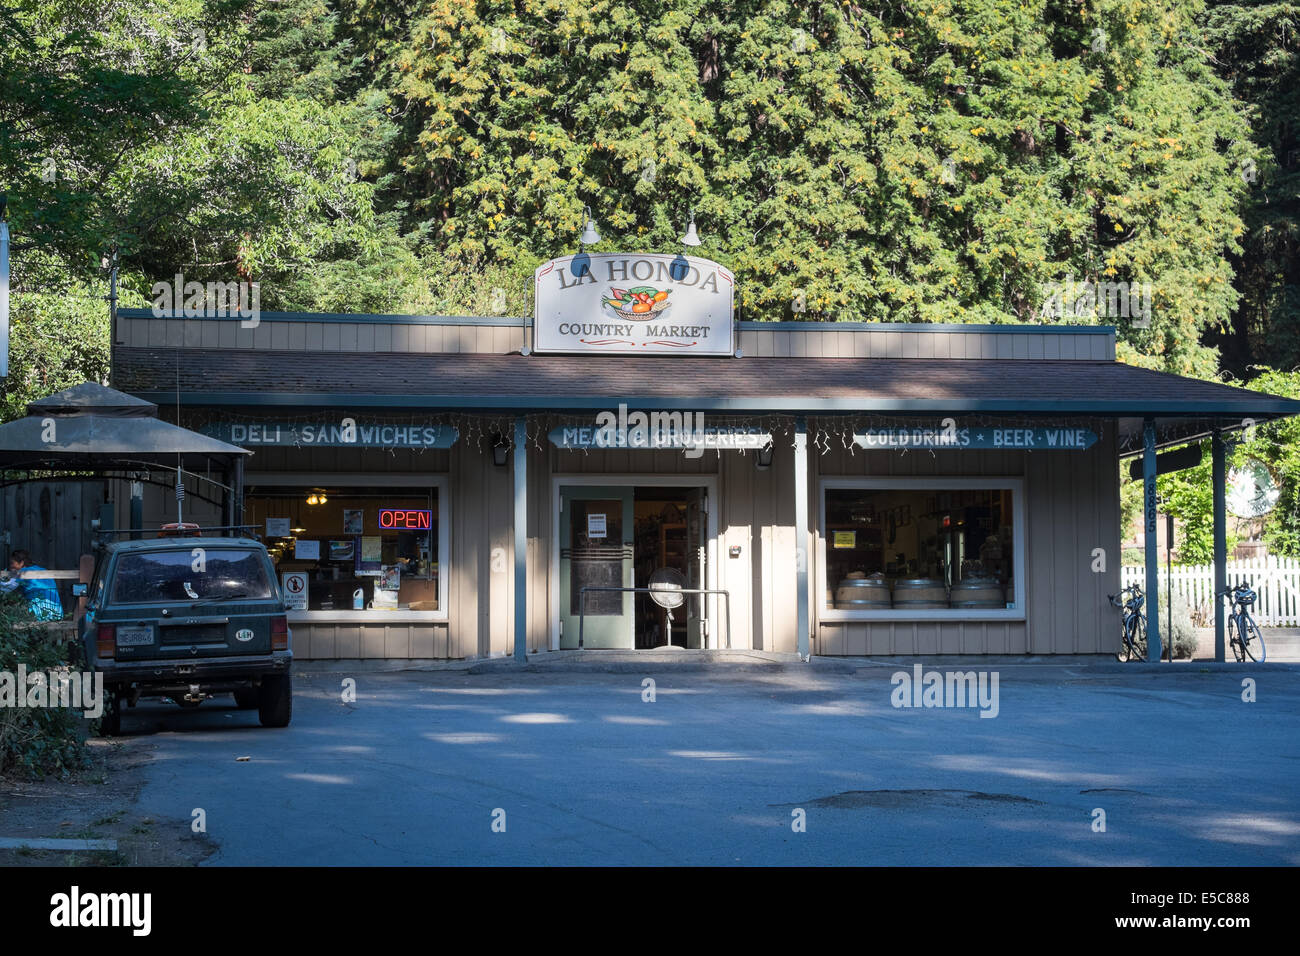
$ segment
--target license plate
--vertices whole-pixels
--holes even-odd
[[[153,643],[152,627],[121,627],[117,628],[116,642],[118,646],[138,646],[149,645]]]

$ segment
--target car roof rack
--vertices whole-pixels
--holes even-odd
[[[256,525],[203,526],[187,522],[181,523],[172,522],[155,529],[124,529],[104,530],[98,527],[99,519],[91,519],[91,532],[100,544],[106,543],[105,539],[136,534],[144,538],[147,534],[150,539],[181,537],[198,537],[206,534],[232,531],[239,532],[247,532],[243,536],[259,541],[261,537]]]

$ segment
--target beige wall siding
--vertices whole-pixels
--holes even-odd
[[[503,467],[494,465],[489,448],[478,449],[473,443],[459,442],[452,449],[450,598],[449,607],[452,655],[459,658],[482,657],[509,653],[513,648],[513,470],[509,463]],[[493,549],[500,549],[494,571]]]
[[[391,625],[376,625],[345,623],[297,623],[291,625],[295,660],[344,659],[444,659],[452,656],[448,638],[449,629],[446,623],[431,623]]]
[[[525,329],[518,325],[462,325],[427,322],[284,321],[268,319],[249,329],[234,319],[177,319],[123,318],[119,320],[123,344],[135,347],[193,347],[229,349],[506,354],[519,351],[525,343]],[[1115,360],[1115,341],[1112,333],[1039,331],[1021,326],[1007,326],[1005,330],[937,331],[918,325],[841,330],[800,329],[797,323],[773,323],[773,329],[745,329],[737,334],[737,345],[749,356],[812,357],[1012,359]]]
[[[757,470],[754,455],[732,455],[725,460],[722,515],[751,529],[752,547],[749,565],[752,576],[751,595],[748,603],[751,623],[750,646],[759,650],[794,652],[797,646],[795,612],[794,451],[788,440],[779,437],[774,446],[773,461],[769,468]]]

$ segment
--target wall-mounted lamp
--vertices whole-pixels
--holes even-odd
[[[492,451],[494,465],[500,467],[504,467],[507,462],[509,447],[506,443],[504,437],[499,433],[492,435],[493,446]]]
[[[597,231],[595,223],[591,216],[589,207],[584,207],[584,216],[586,220],[585,226],[580,238],[580,242],[584,245],[591,245],[600,242],[601,238]]]
[[[756,468],[761,470],[769,468],[772,464],[774,451],[774,447],[770,444],[757,451],[756,458]]]
[[[325,492],[319,489],[314,489],[306,499],[306,503],[311,506],[322,505],[326,503],[328,499]]]
[[[693,210],[690,211],[690,217],[688,227],[686,233],[679,239],[684,245],[693,247],[701,245],[701,241],[697,233]]]

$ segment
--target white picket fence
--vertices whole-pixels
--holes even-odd
[[[1250,614],[1260,626],[1293,627],[1300,626],[1300,559],[1266,556],[1262,558],[1228,561],[1226,567],[1228,586],[1246,582],[1259,596]],[[1212,614],[1214,607],[1214,565],[1174,565],[1172,569],[1173,589],[1182,594],[1191,608],[1207,610]],[[1145,567],[1139,565],[1121,567],[1121,580],[1124,587],[1136,583],[1146,588]],[[1165,565],[1161,564],[1159,570],[1161,606],[1165,603],[1168,585]]]

